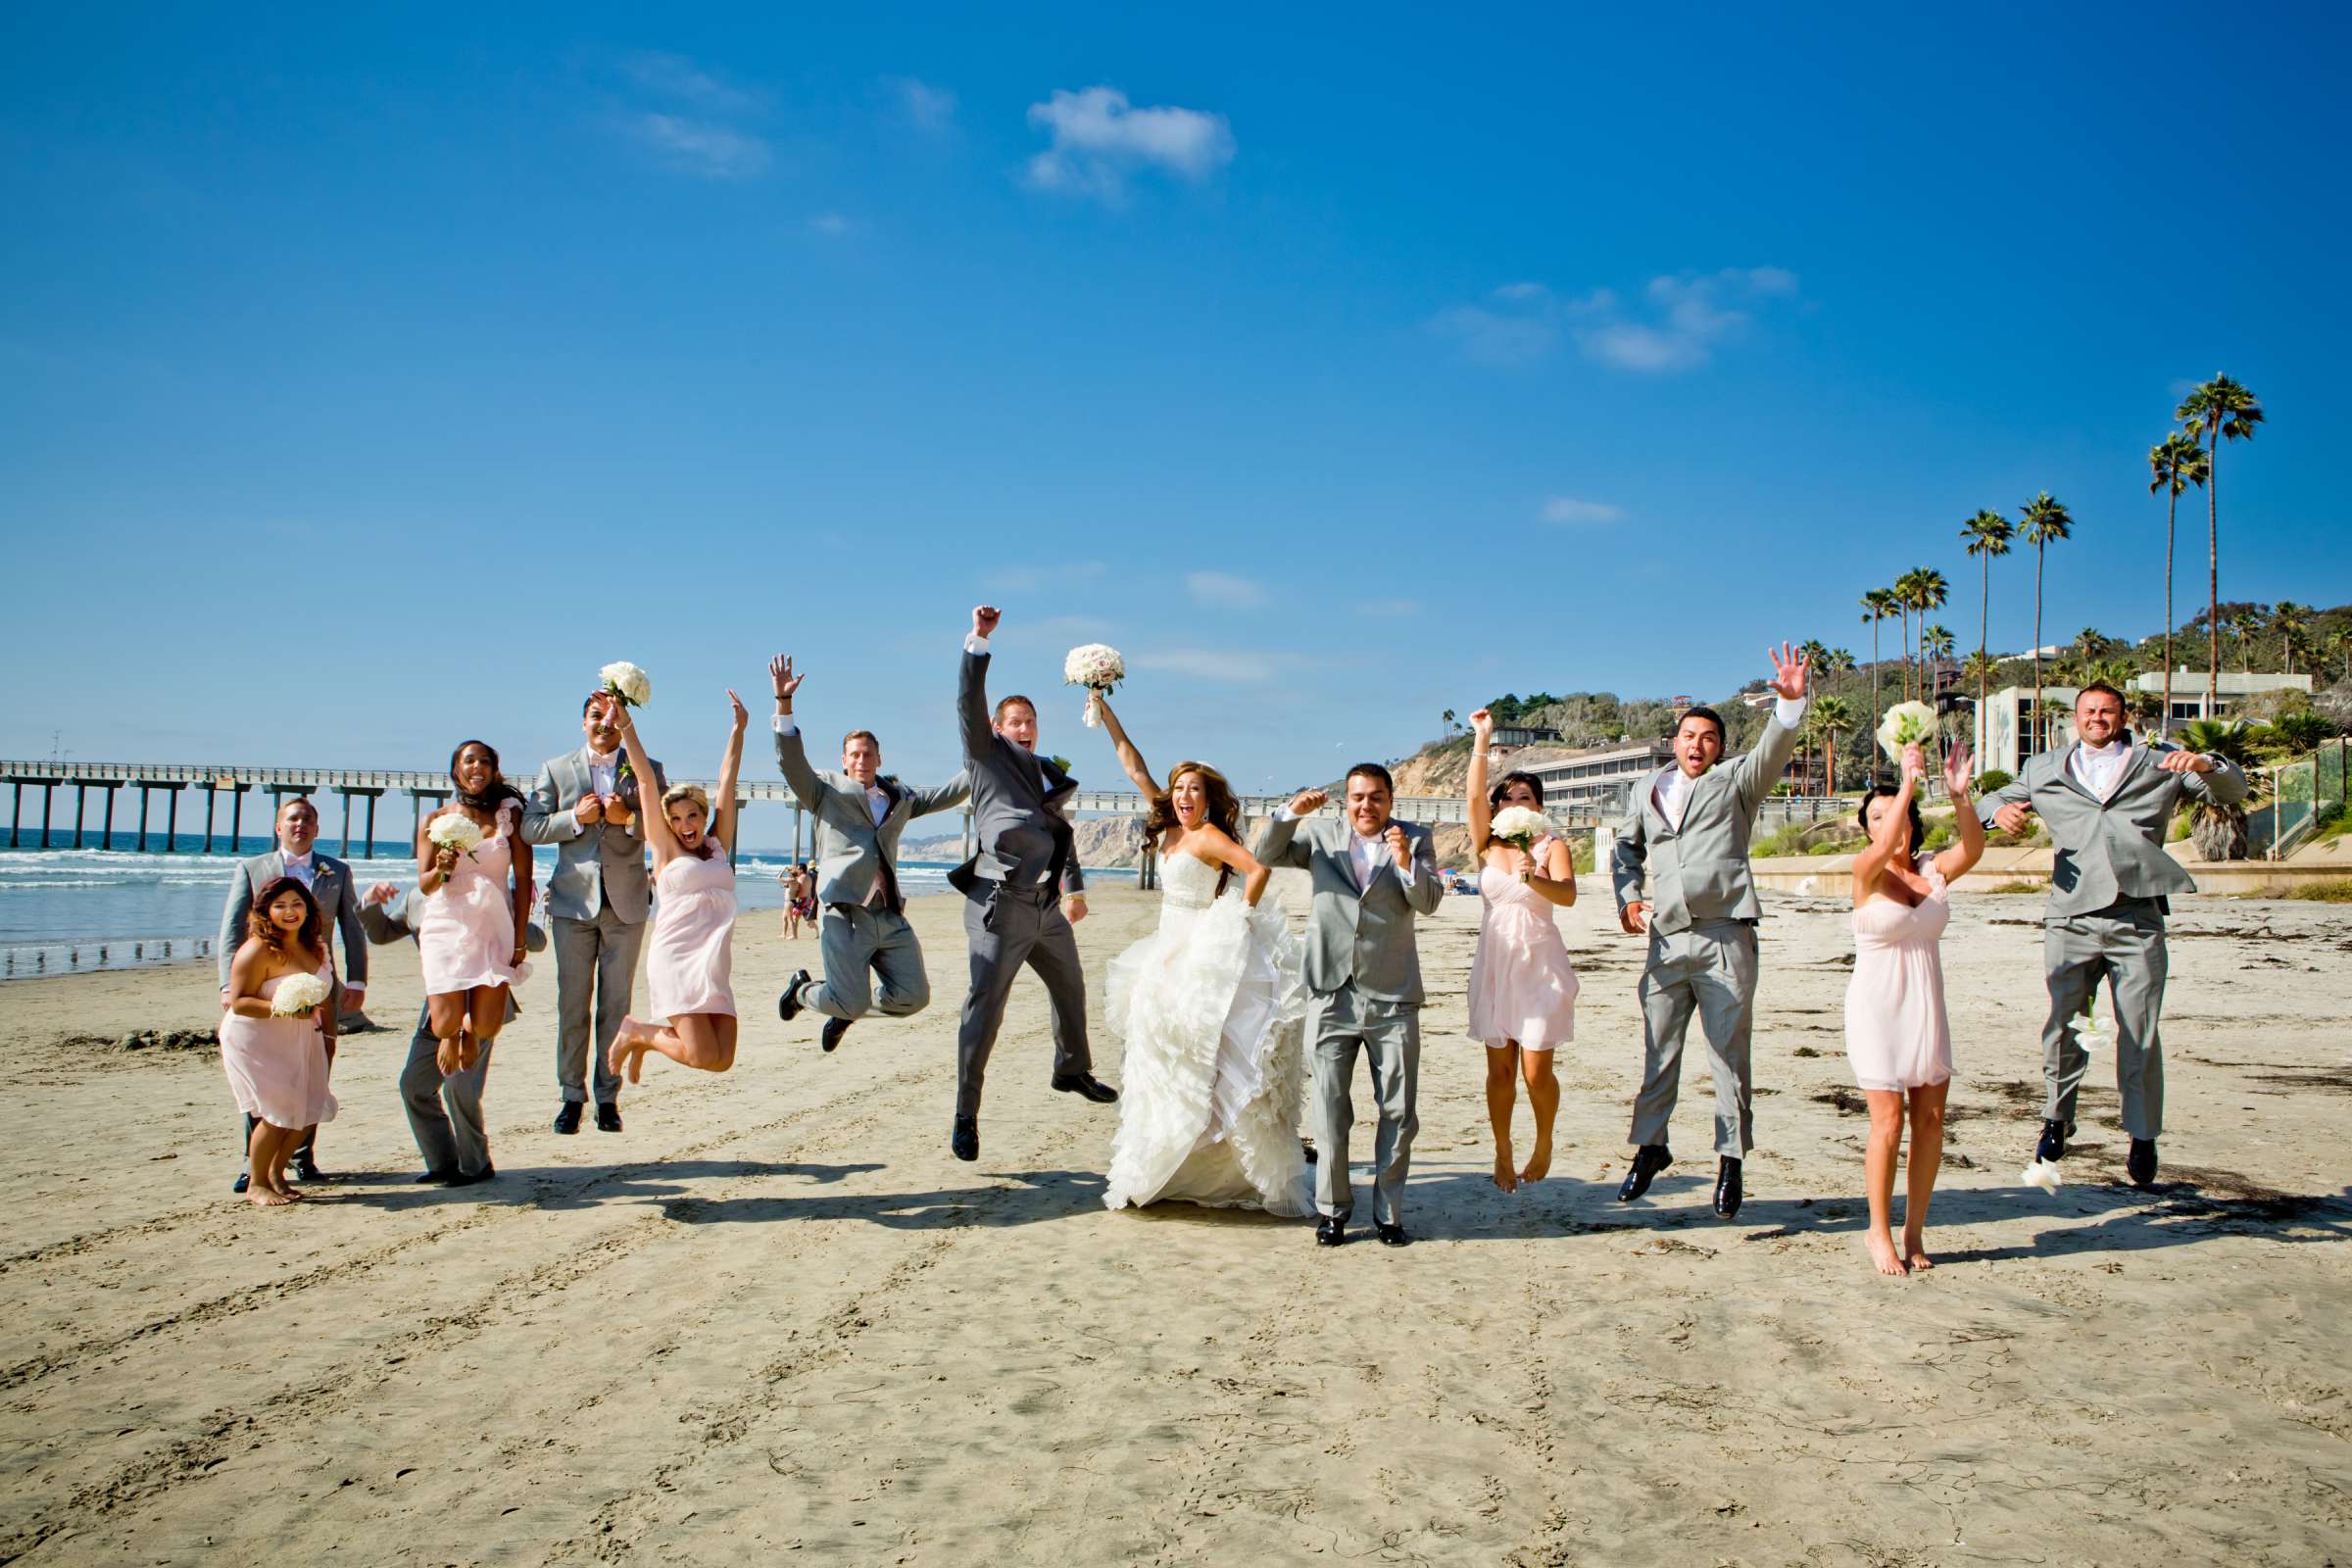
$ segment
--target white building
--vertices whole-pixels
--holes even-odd
[[[2072,714],[2079,688],[2046,684],[2042,689],[2042,720],[2034,735],[2027,736],[2034,693],[2031,687],[2010,687],[1988,694],[1975,723],[1979,772],[1998,770],[2015,775],[2024,756],[2073,742]],[[2205,702],[2207,677],[2204,671],[2180,669],[2173,672],[2171,726],[2206,716],[2230,718],[2241,710],[2249,697],[2280,691],[2311,693],[2315,686],[2309,673],[2222,671],[2218,674],[2215,706],[2209,715]],[[2166,678],[2160,671],[2139,674],[2129,688],[2134,693],[2160,699]]]

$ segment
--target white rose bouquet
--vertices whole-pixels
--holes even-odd
[[[463,812],[452,810],[436,818],[426,829],[426,837],[436,848],[449,849],[470,858],[483,840],[483,830]]]
[[[1926,748],[1936,738],[1938,726],[1936,710],[1929,705],[1919,702],[1902,702],[1889,709],[1877,731],[1877,739],[1889,760],[1899,763],[1905,747],[1916,742]]]
[[[1528,807],[1507,807],[1494,814],[1490,832],[1494,839],[1509,844],[1525,852],[1531,852],[1537,841],[1549,832],[1548,822],[1541,812]]]
[[[272,1016],[308,1018],[316,1008],[329,1001],[332,989],[327,981],[315,974],[297,974],[282,979],[271,996],[270,1009]]]
[[[1065,660],[1065,683],[1085,687],[1091,692],[1081,718],[1088,727],[1099,725],[1098,699],[1112,690],[1126,675],[1122,654],[1106,645],[1089,644],[1071,650]]]
[[[640,667],[628,662],[615,662],[601,667],[600,676],[605,690],[617,698],[627,707],[642,706],[650,701],[650,679]]]

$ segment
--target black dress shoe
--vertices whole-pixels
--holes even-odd
[[[954,1118],[951,1142],[952,1152],[958,1160],[975,1161],[979,1158],[979,1142],[975,1117],[959,1115]]]
[[[600,1101],[597,1104],[595,1125],[600,1132],[617,1133],[623,1130],[622,1123],[616,1102]]]
[[[434,1186],[453,1185],[462,1179],[460,1172],[444,1170],[428,1169],[413,1178],[413,1184]]]
[[[1737,1158],[1723,1157],[1719,1159],[1719,1173],[1714,1192],[1713,1206],[1717,1216],[1728,1220],[1736,1217],[1743,1199],[1742,1161]]]
[[[2064,1156],[2066,1150],[2066,1125],[2058,1120],[2045,1120],[2035,1152],[2035,1161],[2055,1162]]]
[[[307,1183],[323,1183],[330,1179],[307,1153],[298,1153],[288,1164],[289,1174],[296,1180]]]
[[[1088,1073],[1054,1075],[1050,1084],[1054,1091],[1076,1093],[1092,1102],[1102,1103],[1117,1102],[1118,1092],[1113,1088],[1101,1082]]]
[[[553,1132],[563,1135],[576,1134],[580,1127],[583,1109],[582,1102],[567,1101],[562,1103],[553,1123]]]
[[[1302,1153],[1305,1164],[1314,1165],[1318,1163],[1319,1155],[1318,1151],[1313,1144],[1302,1140]]]
[[[793,973],[778,1000],[778,1010],[780,1018],[786,1022],[792,1022],[804,1005],[800,999],[801,988],[812,978],[807,969],[800,969]]]
[[[232,1184],[232,1194],[244,1195],[249,1191],[250,1179],[250,1172],[238,1174]]]
[[[1667,1168],[1673,1161],[1670,1150],[1666,1145],[1641,1146],[1617,1194],[1618,1201],[1630,1201],[1640,1198],[1647,1191],[1655,1175]]]
[[[850,1020],[829,1017],[823,1027],[820,1037],[821,1050],[826,1053],[834,1052],[851,1025]]]
[[[2158,1154],[2156,1143],[2153,1139],[2132,1138],[2131,1143],[2127,1165],[2129,1177],[2135,1186],[2145,1188],[2152,1184],[2158,1171]]]
[[[457,1173],[449,1177],[443,1185],[452,1188],[465,1188],[485,1183],[495,1178],[496,1174],[494,1166],[486,1165],[481,1171],[473,1173]]]
[[[1347,1242],[1346,1221],[1338,1216],[1323,1216],[1318,1219],[1316,1231],[1316,1244],[1322,1247],[1339,1247]]]
[[[1399,1248],[1410,1245],[1410,1239],[1400,1222],[1385,1223],[1376,1222],[1376,1234],[1381,1244],[1388,1247]]]

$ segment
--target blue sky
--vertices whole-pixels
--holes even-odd
[[[1205,756],[1252,791],[1324,778],[1354,757],[1398,755],[1501,689],[1721,693],[1757,672],[1772,636],[1869,646],[1854,599],[1909,565],[1940,565],[1956,588],[1944,619],[1973,646],[1977,577],[1954,538],[1962,517],[2052,490],[2079,521],[2049,564],[2048,638],[2158,628],[2162,517],[2143,466],[2184,384],[2226,368],[2264,397],[2272,421],[2223,466],[2224,597],[2352,600],[2352,558],[2327,455],[2349,420],[2342,11],[1980,7],[1949,21],[1862,8],[1676,20],[1532,9],[1436,24],[1425,9],[709,11],[684,19],[580,6],[389,12],[11,9],[0,39],[0,519],[11,560],[0,755],[135,760],[428,766],[464,735],[488,736],[519,770],[574,739],[578,695],[604,660],[633,658],[658,681],[645,729],[673,766],[713,767],[729,683],[763,712],[765,656],[799,654],[812,730],[871,724],[909,777],[953,766],[953,653],[975,600],[1006,609],[999,682],[1045,698],[1046,743],[1105,783],[1116,765],[1055,682],[1068,645],[1107,640],[1136,666],[1123,708],[1154,760]],[[1995,567],[1993,642],[2029,641],[2031,558]],[[2201,503],[2180,594],[2201,593]]]

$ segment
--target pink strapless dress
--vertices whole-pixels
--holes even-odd
[[[1574,1003],[1581,988],[1548,904],[1514,875],[1485,864],[1478,875],[1483,904],[1481,929],[1469,978],[1469,1035],[1493,1049],[1513,1041],[1528,1051],[1547,1051],[1574,1038]],[[1548,841],[1538,841],[1539,854]]]
[[[424,900],[416,936],[424,984],[428,996],[517,983],[528,975],[528,964],[512,964],[515,942],[511,876],[520,806],[510,800],[498,811],[498,832],[485,837],[470,855],[461,855],[448,880]]]
[[[1949,920],[1948,889],[1931,855],[1920,856],[1916,868],[1930,883],[1929,895],[1915,906],[1880,897],[1858,907],[1852,914],[1857,956],[1845,1002],[1846,1050],[1856,1084],[1867,1090],[1900,1091],[1946,1082],[1952,1074],[1951,1044],[1940,970],[1939,940]]]
[[[706,859],[680,855],[663,867],[657,882],[658,907],[646,948],[646,967],[652,1015],[671,1020],[694,1014],[737,1014],[731,991],[731,931],[738,912],[733,866],[722,851]]]
[[[329,1065],[316,1017],[249,1018],[228,1013],[219,1026],[223,1067],[240,1110],[279,1129],[298,1129],[334,1119],[339,1105],[328,1088]],[[271,999],[285,976],[264,981],[260,995]],[[332,964],[320,966],[319,977],[333,984]]]

